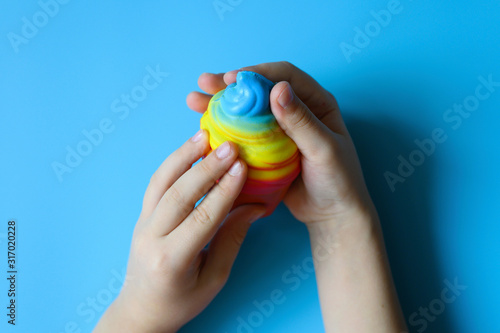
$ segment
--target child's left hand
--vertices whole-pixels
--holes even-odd
[[[174,332],[202,311],[223,287],[251,222],[264,215],[265,207],[258,205],[241,206],[228,214],[246,179],[247,168],[244,162],[238,158],[238,147],[228,141],[196,165],[190,166],[210,150],[207,132],[201,131],[166,159],[153,176],[144,196],[143,209],[134,231],[125,284],[117,298],[104,314],[94,332]],[[195,204],[206,194],[204,199],[195,209]],[[204,248],[210,242],[209,248]]]

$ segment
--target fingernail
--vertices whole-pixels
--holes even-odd
[[[218,158],[223,159],[230,155],[229,154],[231,149],[229,143],[226,141],[220,146],[216,149],[216,154]]]
[[[203,130],[201,129],[191,138],[192,142],[196,142],[200,141],[203,136]]]
[[[282,108],[286,108],[292,101],[294,97],[293,90],[292,92],[290,84],[287,83],[287,86],[282,92],[278,98],[278,102]]]
[[[230,169],[229,168],[228,172],[231,176],[235,176],[239,174],[241,171],[242,167],[241,166],[241,162],[239,161],[235,161],[237,162],[234,162]]]
[[[223,78],[225,83],[227,84],[231,83],[233,83],[229,81],[228,75],[230,75],[238,73],[238,70],[234,70],[232,71],[227,72],[225,73]]]

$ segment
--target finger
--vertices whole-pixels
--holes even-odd
[[[346,135],[347,131],[343,122],[336,99],[332,94],[325,89],[315,80],[310,76],[289,62],[282,61],[280,62],[265,63],[254,66],[245,67],[239,70],[227,72],[224,77],[225,84],[229,84],[235,82],[238,71],[245,70],[256,72],[264,76],[273,82],[286,81],[290,83],[298,96],[309,108],[318,119],[324,123],[333,131]]]
[[[228,171],[206,196],[203,200],[192,212],[181,225],[170,233],[167,238],[174,240],[177,245],[176,256],[183,262],[191,262],[209,242],[213,237],[222,222],[226,217],[230,210],[236,198],[240,192],[246,179],[247,170],[246,165],[239,158],[231,167]]]
[[[189,93],[186,99],[186,102],[189,108],[195,111],[201,113],[203,113],[207,110],[208,104],[213,95],[205,94],[197,91]]]
[[[324,142],[331,142],[333,133],[322,123],[294,93],[288,82],[280,82],[273,87],[270,96],[271,109],[280,127],[296,144],[299,150],[305,158],[310,159],[330,148]]]
[[[162,197],[171,185],[189,169],[192,165],[210,150],[208,142],[208,133],[204,130],[199,130],[193,137],[188,140],[178,149],[169,156],[165,160],[153,175],[150,180],[144,196],[141,217],[147,219],[152,213]]]
[[[265,214],[267,208],[263,205],[245,205],[237,208],[230,213],[210,243],[204,267],[200,278],[209,281],[216,277],[227,278],[250,226],[253,222]]]
[[[332,102],[336,102],[333,96],[329,96],[329,94],[319,83],[306,73],[287,61],[277,62],[265,63],[253,66],[244,67],[238,70],[228,72],[223,76],[226,86],[236,81],[237,72],[242,70],[255,72],[264,76],[273,82],[286,81],[290,83],[295,90],[297,94],[308,106],[310,102],[317,103],[318,98]]]
[[[202,73],[199,78],[198,80],[198,84],[201,89],[207,93],[213,95],[217,93],[219,91],[226,88],[226,84],[225,84],[223,79],[224,75],[224,73],[217,74],[209,73]]]
[[[225,173],[237,158],[238,148],[234,143],[229,142],[225,142],[215,150],[215,153],[211,153],[199,163],[183,174],[166,192],[161,199],[152,215],[152,224],[153,232],[158,235],[165,235],[169,233],[179,225],[193,210],[195,205]]]

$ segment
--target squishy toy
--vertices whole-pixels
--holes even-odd
[[[208,131],[211,149],[214,150],[225,141],[231,141],[239,146],[240,157],[247,163],[248,169],[247,179],[240,194],[234,204],[233,208],[244,204],[261,203],[267,207],[265,216],[270,215],[283,198],[291,184],[300,172],[300,159],[298,150],[295,144],[280,128],[270,109],[269,95],[274,84],[262,75],[247,71],[242,71],[237,74],[236,81],[214,95],[201,119],[201,128]]]

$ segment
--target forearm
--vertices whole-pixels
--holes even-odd
[[[102,333],[123,331],[126,330],[130,332],[139,332],[139,330],[129,316],[125,316],[122,312],[124,311],[119,308],[116,299],[108,308],[101,318],[97,325],[94,329],[93,333]]]
[[[314,223],[308,226],[316,269],[317,282],[326,332],[404,332],[406,328],[392,280],[377,214],[373,213],[362,213],[358,211],[348,215],[341,221],[337,220]]]

